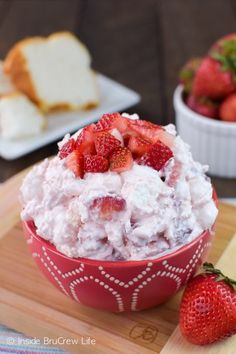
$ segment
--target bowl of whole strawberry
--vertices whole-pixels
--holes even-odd
[[[236,145],[236,34],[230,34],[218,40],[209,50],[205,57],[192,59],[186,63],[180,72],[179,78],[181,83],[176,89],[174,95],[174,105],[176,113],[176,122],[178,131],[180,135],[191,147],[194,158],[202,163],[210,166],[209,172],[213,175],[223,177],[232,178],[236,177],[236,161],[235,157]]]

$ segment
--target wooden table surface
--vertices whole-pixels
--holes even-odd
[[[135,90],[141,94],[142,100],[140,104],[127,111],[139,113],[142,118],[161,124],[166,124],[174,121],[174,114],[172,100],[173,91],[177,83],[177,75],[178,71],[185,61],[192,56],[200,56],[204,54],[212,43],[220,36],[235,31],[236,19],[236,0],[205,0],[204,5],[196,0],[147,0],[143,1],[131,0],[6,0],[0,0],[0,57],[3,58],[11,46],[18,40],[26,36],[35,35],[46,35],[52,32],[66,29],[75,32],[86,43],[92,54],[94,68],[108,76]],[[0,183],[19,171],[49,155],[56,153],[56,143],[52,143],[28,155],[13,161],[6,161],[0,158]],[[212,178],[219,196],[230,197],[236,197],[236,179],[231,180]]]

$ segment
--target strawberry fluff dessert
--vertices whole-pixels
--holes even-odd
[[[138,260],[155,258],[190,242],[204,231],[213,227],[217,214],[217,209],[212,197],[213,190],[209,179],[205,174],[208,168],[194,161],[188,147],[176,133],[174,125],[162,127],[143,120],[139,120],[137,115],[104,114],[99,121],[84,128],[71,137],[67,134],[59,146],[59,151],[56,157],[46,160],[33,168],[24,179],[21,189],[21,198],[23,209],[21,215],[23,220],[34,222],[38,235],[51,243],[61,252],[70,257],[81,257],[104,260]]]

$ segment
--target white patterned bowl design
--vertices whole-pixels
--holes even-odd
[[[206,258],[209,250],[214,232],[207,230],[190,243],[173,252],[156,259],[136,261],[104,261],[81,258],[75,259],[67,257],[55,249],[55,247],[37,235],[33,222],[23,222],[24,232],[32,255],[39,267],[49,280],[53,284],[66,295],[70,297],[81,304],[96,308],[114,312],[135,311],[153,307],[165,301],[179,290],[195,273]]]

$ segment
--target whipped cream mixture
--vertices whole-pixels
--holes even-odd
[[[122,173],[108,171],[104,173],[86,173],[83,179],[76,178],[73,172],[66,167],[64,161],[57,156],[51,160],[46,160],[32,169],[25,179],[21,188],[21,197],[23,208],[21,216],[23,220],[33,220],[37,230],[37,234],[54,244],[59,251],[70,257],[82,257],[106,260],[138,260],[157,257],[190,242],[204,231],[212,228],[218,212],[212,197],[212,187],[209,179],[205,174],[207,167],[193,161],[188,145],[177,135],[173,148],[173,156],[161,171],[157,171],[149,167],[134,163],[131,169]],[[93,201],[104,196],[110,196],[124,199],[126,203],[123,211],[113,213],[112,217],[104,220],[100,216],[96,208],[93,208]],[[176,135],[175,128],[172,124],[164,128],[171,134]]]

